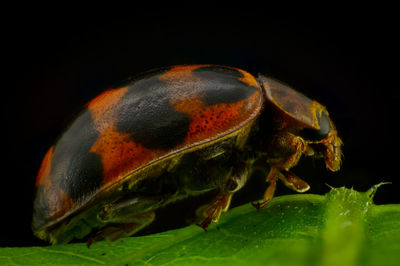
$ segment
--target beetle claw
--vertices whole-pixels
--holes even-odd
[[[211,222],[211,219],[208,219],[208,217],[201,223],[196,223],[196,225],[200,227],[206,232],[207,232],[207,228]]]
[[[258,202],[251,202],[251,205],[258,210],[260,209],[260,203]]]

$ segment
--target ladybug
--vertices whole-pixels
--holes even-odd
[[[54,244],[67,243],[74,239],[88,238],[88,244],[104,238],[113,241],[121,237],[133,235],[156,220],[156,211],[177,202],[199,195],[212,195],[205,203],[193,210],[185,209],[180,211],[194,211],[195,217],[193,222],[206,229],[211,222],[217,222],[222,212],[228,210],[232,196],[245,185],[254,170],[259,169],[265,171],[265,178],[269,185],[262,200],[253,204],[257,209],[264,206],[273,198],[278,178],[286,186],[298,192],[306,192],[310,186],[289,170],[298,163],[302,155],[323,158],[328,169],[335,171],[340,169],[342,153],[341,149],[342,143],[325,107],[282,83],[262,75],[254,76],[245,71],[232,67],[212,65],[185,65],[155,70],[131,81],[123,87],[107,90],[89,102],[81,113],[45,155],[37,176],[32,227],[35,235]]]

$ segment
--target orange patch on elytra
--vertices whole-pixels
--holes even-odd
[[[193,98],[191,99],[187,99],[178,101],[175,103],[173,103],[174,109],[177,111],[183,112],[190,115],[195,114],[201,112],[204,108],[204,102],[199,99]]]
[[[54,147],[53,145],[47,152],[43,160],[39,170],[35,184],[35,187],[39,187],[37,186],[42,185],[48,186],[50,181],[50,176],[51,164]]]
[[[48,151],[45,156],[40,167],[37,178],[35,184],[35,186],[38,190],[41,185],[43,189],[43,200],[45,201],[45,205],[39,207],[47,207],[45,214],[46,218],[51,220],[56,219],[62,216],[73,207],[74,203],[67,193],[58,187],[53,186],[52,181],[50,175],[52,159],[54,150],[54,145]]]
[[[259,88],[260,86],[258,82],[254,77],[254,76],[247,72],[240,69],[236,69],[239,71],[245,76],[238,79],[245,83],[249,85],[254,87]]]
[[[207,66],[209,65],[182,65],[180,66],[174,66],[166,72],[159,76],[160,81],[172,81],[170,80],[179,81],[190,80],[192,81],[201,79],[195,75],[194,75],[192,71],[196,69],[202,67]]]
[[[256,114],[261,106],[262,99],[258,90],[252,96],[235,103],[222,103],[211,106],[204,106],[204,103],[200,100],[195,98],[193,99],[188,99],[174,104],[174,108],[189,115],[191,121],[185,141],[186,144],[190,144],[199,141],[215,137],[219,134],[225,133],[239,126],[243,122],[247,121],[248,119]]]
[[[113,116],[117,115],[112,111],[114,107],[118,104],[119,100],[123,97],[128,90],[127,86],[122,88],[108,90],[99,95],[87,104],[87,108],[91,111],[91,115],[94,121],[96,128],[100,131],[104,130],[110,126],[110,122],[114,122]]]
[[[228,104],[224,103],[212,106],[207,107],[199,111],[191,116],[192,121],[189,126],[189,130],[186,139],[187,142],[192,142],[213,137],[217,134],[225,132],[231,128],[237,125],[238,120],[241,116],[241,112],[243,109],[244,101],[240,101],[240,102]]]
[[[141,145],[136,143],[132,140],[131,136],[125,133],[122,133],[112,129],[110,129],[101,133],[101,135],[89,151],[100,155],[103,167],[103,184],[116,180],[124,176],[133,170],[148,163],[152,159],[156,158],[157,154]]]

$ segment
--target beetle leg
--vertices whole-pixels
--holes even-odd
[[[278,177],[284,184],[284,185],[293,190],[300,193],[305,192],[311,187],[304,181],[292,173],[286,170],[280,170],[275,167],[271,167],[271,168],[266,181],[270,183],[264,194],[264,198],[261,202],[251,203],[257,209],[263,208],[266,205],[272,200],[276,188],[276,184]]]
[[[308,191],[310,188],[310,186],[303,180],[298,177],[292,173],[288,171],[284,170],[282,170],[282,174],[279,177],[279,179],[283,182],[285,186],[297,192],[302,193]]]
[[[126,217],[122,218],[117,222],[107,226],[103,228],[88,240],[87,245],[89,247],[95,242],[100,240],[105,239],[112,242],[122,237],[126,237],[132,235],[148,225],[155,219],[155,214],[153,211],[150,211],[136,214],[131,217]]]
[[[280,174],[275,174],[287,187],[297,192],[304,192],[309,190],[310,186],[304,181],[289,171],[289,169],[296,165],[303,154],[309,156],[313,156],[314,152],[313,148],[304,140],[300,137],[288,132],[286,132],[280,135],[281,139],[281,143],[283,150],[291,151],[291,154],[278,161],[274,163],[271,170],[272,173],[274,168]]]
[[[275,136],[271,146],[275,153],[275,157],[270,161],[271,165],[271,169],[267,177],[266,181],[270,183],[270,184],[264,194],[262,202],[252,203],[253,206],[258,209],[264,207],[273,198],[276,187],[277,178],[279,179],[289,188],[297,192],[305,192],[311,187],[304,181],[289,171],[289,169],[296,165],[303,154],[310,156],[314,154],[313,148],[304,140],[300,137],[288,132],[281,132]]]
[[[172,194],[168,193],[169,194],[153,195],[141,195],[139,194],[132,197],[128,198],[121,199],[115,202],[103,206],[98,215],[99,220],[104,223],[120,223],[121,221],[130,220],[135,215],[139,215],[146,212],[156,209],[161,206],[163,206],[168,198]]]
[[[270,201],[273,197],[276,189],[276,185],[277,179],[281,174],[277,168],[273,167],[272,167],[267,177],[267,182],[269,182],[270,183],[264,194],[263,200],[261,202],[251,203],[256,209],[259,209],[263,207],[270,202]]]
[[[220,216],[222,212],[226,212],[229,208],[233,194],[244,186],[248,178],[250,166],[254,163],[250,160],[247,162],[238,162],[236,169],[230,171],[228,175],[227,180],[221,188],[221,192],[211,204],[205,205],[199,208],[197,211],[199,217],[206,217],[200,224],[196,224],[206,230],[211,222],[218,222]]]
[[[142,195],[138,194],[128,198],[121,199],[103,206],[98,215],[99,222],[103,224],[104,227],[99,230],[97,234],[90,238],[87,244],[89,246],[94,242],[104,239],[111,241],[115,241],[119,238],[129,236],[137,232],[148,225],[154,220],[155,216],[154,210],[166,203],[167,199],[171,196],[171,192],[166,194],[156,195]]]
[[[211,222],[218,222],[220,216],[223,210],[225,213],[229,207],[233,193],[229,193],[231,194],[223,194],[219,195],[215,201],[210,205],[206,205],[202,207],[199,208],[197,212],[198,212],[202,213],[199,215],[203,216],[207,217],[201,222],[202,223],[196,224],[201,227],[206,231]]]
[[[275,167],[279,169],[283,169],[288,170],[292,167],[296,165],[300,159],[302,154],[306,154],[307,155],[313,151],[309,148],[305,140],[300,137],[293,134],[285,131],[278,134],[276,134],[275,138],[272,143],[271,147],[273,154],[271,161],[271,164]]]

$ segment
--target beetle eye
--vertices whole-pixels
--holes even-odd
[[[320,140],[326,138],[329,134],[331,130],[330,120],[328,115],[327,113],[323,111],[319,111],[317,115],[318,120],[320,128],[321,129],[317,130],[306,128],[301,131],[300,134],[304,139],[311,140]]]
[[[331,130],[330,120],[328,116],[325,112],[321,111],[320,114],[319,120],[320,130],[318,131],[319,135],[323,138],[327,137],[329,133]]]

